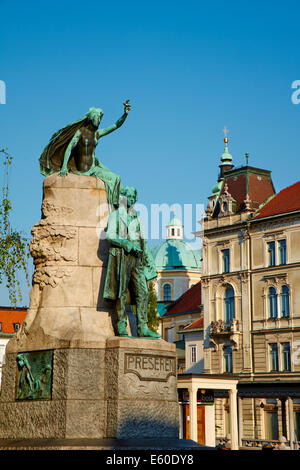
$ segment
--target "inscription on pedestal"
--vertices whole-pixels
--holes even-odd
[[[124,373],[133,373],[137,375],[140,380],[147,381],[153,381],[166,382],[170,376],[176,376],[176,359],[173,357],[153,355],[146,354],[126,353],[124,363]]]

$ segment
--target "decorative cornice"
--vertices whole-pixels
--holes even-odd
[[[282,284],[287,282],[288,274],[286,273],[282,273],[278,274],[270,275],[265,275],[262,279],[268,286],[271,285],[275,284],[278,286]]]

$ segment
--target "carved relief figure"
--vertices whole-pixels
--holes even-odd
[[[30,353],[21,353],[17,355],[18,375],[17,391],[16,398],[19,399],[41,399],[50,398],[51,390],[51,379],[52,369],[49,353],[50,352],[44,353],[36,353],[36,360],[34,361],[30,360],[31,357]]]

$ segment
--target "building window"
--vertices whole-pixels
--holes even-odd
[[[170,327],[172,328],[167,328],[165,331],[165,340],[168,342],[175,342],[175,336],[176,330],[175,332],[175,327]]]
[[[229,323],[233,320],[235,316],[234,299],[234,292],[233,288],[230,286],[226,288],[224,300],[225,318],[225,323]]]
[[[287,318],[290,316],[289,303],[289,287],[286,285],[285,285],[281,287],[280,300],[281,317]]]
[[[2,332],[2,322],[0,322],[0,332]]]
[[[173,227],[171,230],[171,235],[174,236],[175,234],[175,230]]]
[[[278,416],[277,411],[269,411],[265,412],[265,425],[266,439],[269,440],[278,440],[279,435],[278,428]]]
[[[270,357],[270,371],[277,371],[279,370],[278,361],[278,347],[277,343],[272,343],[269,345]]]
[[[290,343],[288,342],[284,343],[282,343],[282,370],[285,371],[291,371],[291,366],[290,347]]]
[[[233,369],[232,356],[232,349],[230,346],[226,346],[225,348],[224,346],[224,372],[231,373],[232,373]]]
[[[171,285],[169,284],[164,284],[163,289],[163,297],[164,301],[171,301]]]
[[[274,287],[270,287],[268,293],[269,312],[269,318],[277,318],[278,314],[277,307],[277,296],[276,291]]]
[[[286,264],[286,241],[285,239],[278,241],[279,245],[279,263],[282,264]]]
[[[177,236],[180,236],[180,229],[177,229]]]
[[[177,340],[181,341],[184,340],[184,335],[183,331],[186,325],[184,324],[185,325],[180,325],[178,328],[177,335],[179,339]]]
[[[230,250],[228,249],[224,249],[226,250],[222,250],[222,265],[223,273],[228,273],[230,270]]]
[[[190,348],[190,363],[193,364],[197,362],[197,349],[196,345],[191,345]]]
[[[14,331],[17,332],[20,328],[20,324],[19,323],[15,323],[13,324],[14,328]]]
[[[296,438],[298,442],[300,439],[300,412],[298,411],[297,410],[294,414],[295,432]],[[295,400],[294,401],[295,403]]]
[[[275,266],[276,261],[275,258],[275,241],[273,241],[268,243],[268,265],[271,266]]]

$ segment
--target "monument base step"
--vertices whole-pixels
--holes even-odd
[[[206,446],[199,444],[192,440],[186,439],[107,439],[81,439],[0,439],[0,451],[7,450],[107,450],[105,451],[114,450],[124,451],[131,450],[142,451],[146,450],[177,451],[192,450],[190,451],[207,450],[215,450],[215,448]]]

